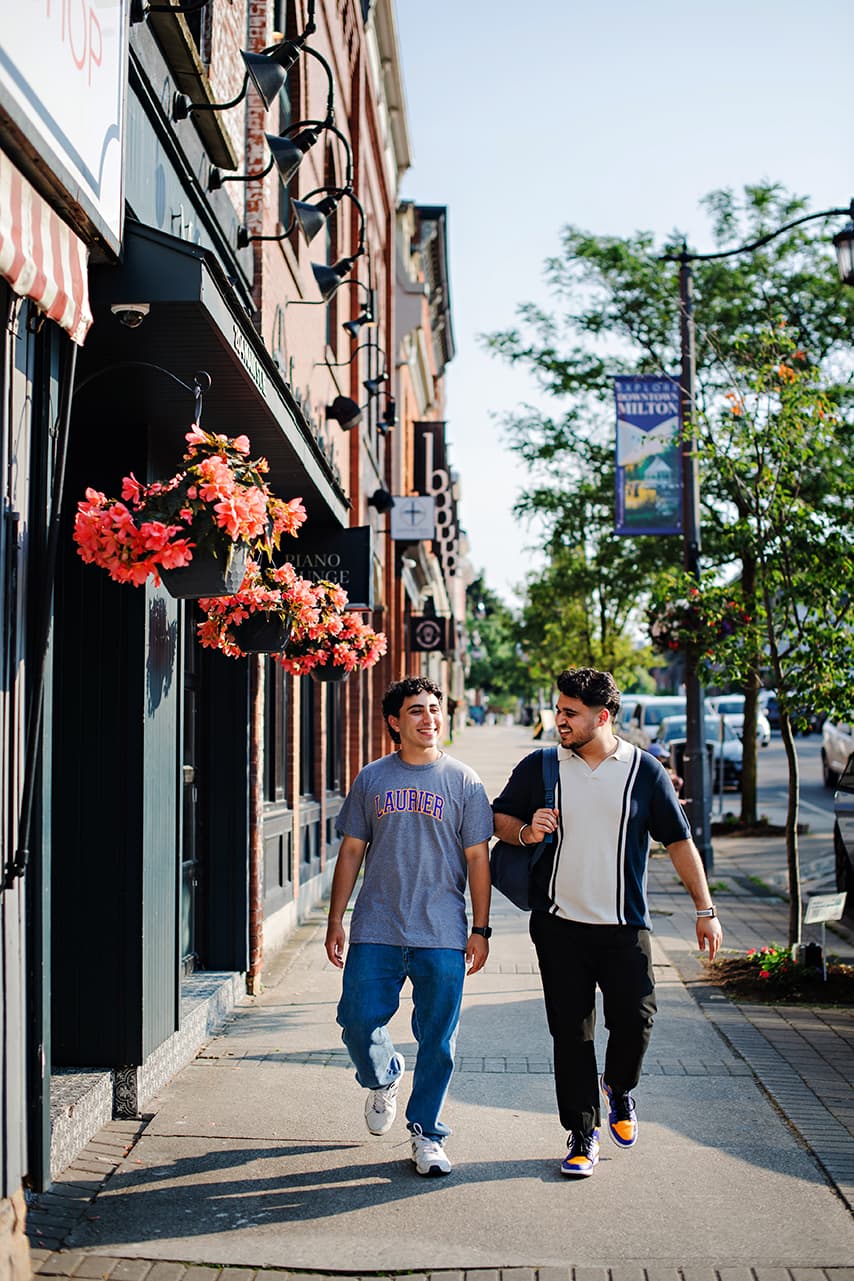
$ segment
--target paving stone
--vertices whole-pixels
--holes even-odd
[[[74,1274],[74,1278],[85,1278],[95,1281],[108,1278],[119,1261],[118,1258],[110,1256],[90,1255],[76,1268]]]
[[[49,1195],[63,1200],[88,1202],[91,1198],[91,1194],[98,1190],[101,1185],[94,1180],[87,1189],[78,1184],[57,1182],[51,1184],[50,1192],[39,1194],[39,1201],[43,1197]]]
[[[150,1267],[150,1271],[146,1275],[147,1281],[182,1281],[186,1269],[185,1265],[179,1263],[165,1262],[157,1262]]]
[[[40,1275],[51,1276],[60,1276],[67,1277],[72,1275],[75,1269],[87,1257],[80,1251],[68,1251],[66,1252],[54,1252],[40,1268]]]
[[[150,1261],[138,1259],[126,1259],[120,1261],[113,1270],[110,1281],[143,1281],[152,1266]]]

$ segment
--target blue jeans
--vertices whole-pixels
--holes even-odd
[[[438,1119],[453,1072],[455,1047],[465,973],[465,952],[455,949],[414,948],[357,942],[348,948],[343,977],[343,989],[336,1017],[356,1071],[356,1079],[361,1086],[371,1090],[386,1087],[401,1074],[401,1060],[385,1026],[399,1008],[400,993],[406,978],[411,981],[413,1001],[412,1031],[418,1046],[411,1094],[405,1114],[409,1131],[418,1127],[427,1138],[442,1139],[452,1132]]]

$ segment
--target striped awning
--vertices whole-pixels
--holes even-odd
[[[6,155],[0,151],[0,272],[17,294],[30,299],[51,319],[64,328],[75,343],[82,344],[92,321],[89,298],[87,269],[88,249],[12,164]]]

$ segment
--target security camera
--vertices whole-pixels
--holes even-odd
[[[150,311],[150,304],[146,303],[125,303],[111,305],[111,311],[124,326],[133,329],[139,327]]]

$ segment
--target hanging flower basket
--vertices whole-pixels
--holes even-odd
[[[321,679],[343,679],[353,671],[372,666],[386,650],[386,637],[371,630],[347,608],[347,594],[334,584],[322,581],[315,583],[299,576],[289,562],[277,567],[250,560],[240,591],[233,595],[199,600],[199,605],[206,616],[198,628],[200,643],[237,659],[251,652],[269,652],[289,672],[297,677],[322,669]],[[255,629],[267,631],[264,623],[281,626],[283,639],[274,645],[267,634],[263,644],[255,638]],[[250,628],[252,634],[246,645],[244,628]]]
[[[159,576],[170,595],[179,599],[196,599],[200,597],[216,597],[230,595],[238,591],[244,579],[248,555],[248,544],[224,541],[216,552],[211,545],[196,549],[190,562],[186,565],[176,569],[161,569]]]
[[[197,628],[199,641],[206,647],[218,649],[229,657],[241,657],[250,653],[280,653],[288,643],[295,620],[306,615],[312,604],[311,585],[297,576],[290,564],[278,567],[250,559],[238,591],[226,596],[206,597],[199,600],[199,605],[206,618]]]
[[[280,653],[286,649],[292,630],[292,621],[290,617],[284,618],[274,613],[259,612],[251,614],[243,621],[232,626],[231,631],[235,644],[244,654],[255,653]]]
[[[753,622],[752,617],[734,595],[731,588],[686,577],[671,575],[661,582],[648,612],[649,633],[654,648],[666,652],[686,651],[705,671],[732,655]]]
[[[313,667],[308,674],[315,682],[322,683],[334,683],[346,681],[352,672],[343,667],[337,666],[330,664],[324,664]]]
[[[321,582],[311,585],[315,594],[315,620],[296,619],[291,639],[285,652],[276,656],[276,661],[294,676],[310,675],[318,681],[343,680],[354,671],[370,669],[388,649],[385,634],[375,632],[352,611],[346,611],[346,594],[331,583]]]
[[[244,436],[232,438],[205,432],[195,425],[186,437],[185,467],[168,481],[142,485],[132,474],[123,478],[121,501],[87,488],[85,500],[79,504],[73,533],[81,559],[107,569],[114,581],[141,586],[150,576],[159,584],[163,571],[180,572],[204,558],[212,563],[213,578],[194,581],[193,574],[170,580],[171,594],[185,598],[232,593],[240,588],[242,575],[235,547],[244,545],[271,553],[285,533],[295,534],[307,516],[299,498],[286,503],[272,494],[263,478],[269,468],[265,459],[249,460],[250,441]]]

